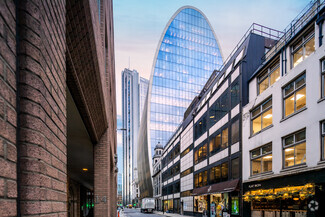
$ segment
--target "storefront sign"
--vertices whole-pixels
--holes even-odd
[[[247,187],[251,189],[252,188],[257,188],[263,186],[260,184],[251,184],[253,185],[250,185]]]

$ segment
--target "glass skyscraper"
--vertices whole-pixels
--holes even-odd
[[[194,7],[186,6],[181,8],[175,13],[166,26],[159,42],[155,56],[149,84],[146,106],[143,111],[139,136],[139,145],[138,160],[138,168],[141,198],[144,191],[148,188],[151,182],[148,171],[152,171],[151,157],[154,153],[154,148],[157,143],[165,144],[181,122],[185,111],[193,99],[199,93],[210,76],[215,69],[219,69],[223,62],[221,53],[217,39],[207,19],[203,13]],[[148,196],[153,193],[148,192]],[[140,185],[143,180],[143,186]]]
[[[164,146],[183,118],[183,115],[186,109],[194,98],[202,89],[213,70],[218,69],[222,64],[222,56],[214,33],[205,17],[201,12],[194,8],[184,8],[177,13],[172,19],[167,28],[160,43],[154,64],[154,67],[150,81],[151,89],[149,93],[150,111],[150,134],[151,154],[155,153],[153,150],[158,141]]]

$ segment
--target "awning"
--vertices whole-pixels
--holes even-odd
[[[201,195],[215,193],[220,193],[231,192],[237,190],[239,190],[238,186],[239,182],[239,179],[235,179],[237,180],[233,180],[219,183],[208,186],[203,187],[194,189],[192,195]]]

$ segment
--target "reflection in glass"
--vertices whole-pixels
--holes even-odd
[[[285,116],[287,116],[293,113],[294,113],[294,94],[293,94],[286,99],[285,100]]]
[[[150,112],[156,115],[150,115],[150,131],[155,131],[155,134],[150,133],[151,146],[153,147],[159,142],[164,146],[172,134],[176,129],[183,118],[184,113],[190,103],[197,94],[201,90],[214,69],[218,69],[222,64],[222,58],[217,41],[206,19],[200,12],[193,8],[184,8],[177,13],[166,28],[162,41],[160,45],[154,65],[151,93],[149,93]]]

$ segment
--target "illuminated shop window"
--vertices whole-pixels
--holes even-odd
[[[300,63],[309,56],[315,51],[315,42],[314,29],[311,29],[298,40],[292,47],[292,66],[294,67]]]
[[[261,147],[250,152],[251,164],[251,175],[252,175],[258,174],[270,171],[272,171],[272,144],[268,144]]]
[[[252,110],[251,115],[251,120],[252,134],[254,134],[271,125],[272,123],[273,118],[272,111],[272,97],[268,99],[260,105]]]
[[[284,99],[283,97],[284,105],[284,117],[286,117],[298,111],[306,106],[306,76],[307,75],[303,74],[293,81],[286,85],[283,89],[283,93]]]
[[[297,165],[302,164],[306,162],[306,133],[305,129],[300,131],[293,134],[287,136],[283,138],[283,142],[284,162],[284,167],[288,167]]]

